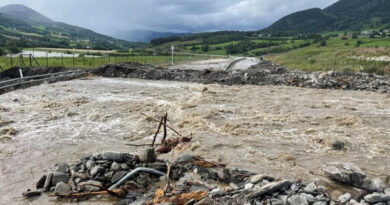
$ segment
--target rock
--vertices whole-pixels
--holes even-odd
[[[317,187],[315,183],[314,182],[310,182],[312,183],[307,184],[304,190],[307,192],[316,192],[317,191]]]
[[[142,197],[142,193],[137,192],[133,191],[131,191],[127,193],[125,198],[120,201],[117,205],[126,205],[131,204],[137,200],[141,195]]]
[[[273,192],[289,186],[293,183],[287,180],[282,180],[284,181],[276,182],[272,182],[264,186],[257,190],[254,190],[254,192],[248,195],[248,198],[252,199],[255,198],[260,197],[266,194],[273,193]]]
[[[102,186],[102,183],[98,181],[90,180],[89,181],[83,182],[82,182],[77,186],[82,187],[83,187],[85,191],[99,191],[102,189],[99,187],[98,186]],[[95,185],[97,186],[93,186],[94,185]]]
[[[328,203],[324,201],[319,201],[312,204],[313,205],[328,205]]]
[[[125,163],[121,163],[120,166],[121,170],[128,171],[130,170],[130,167]]]
[[[359,167],[352,163],[347,163],[336,162],[332,163],[328,163],[322,167],[322,171],[330,178],[338,182],[342,183],[356,186],[360,187],[363,181],[366,177],[366,175]]]
[[[102,167],[98,165],[94,166],[90,171],[91,178],[92,177],[93,177],[98,174],[103,173],[104,173],[105,169]]]
[[[207,197],[204,198],[198,202],[193,205],[208,205],[213,204],[213,202],[211,198],[207,196]]]
[[[66,183],[68,182],[70,177],[69,176],[69,175],[59,172],[54,172],[51,180],[51,184],[52,186],[56,186],[57,183],[62,182]]]
[[[247,190],[250,189],[254,187],[254,184],[250,183],[246,183],[248,184],[245,184],[245,188],[243,189]]]
[[[332,149],[335,150],[345,150],[345,142],[338,140],[334,140],[336,141],[332,142]]]
[[[115,162],[114,161],[111,165],[110,171],[120,171],[121,167],[121,165],[119,163]]]
[[[143,157],[143,161],[146,163],[152,163],[156,161],[156,156],[154,148],[148,148],[146,149],[145,149]]]
[[[350,193],[346,193],[346,194],[340,196],[338,200],[340,205],[344,205],[351,200],[352,196]]]
[[[54,192],[57,195],[66,196],[70,194],[71,192],[71,186],[68,184],[63,182],[59,182],[58,184],[57,182]]]
[[[93,168],[96,164],[95,160],[88,160],[86,163],[86,168],[89,170]]]
[[[111,182],[114,183],[115,183],[125,176],[128,172],[126,171],[118,171],[120,172],[116,172],[112,177]]]
[[[262,174],[258,174],[260,175],[256,175],[252,177],[250,181],[252,184],[256,184],[260,182],[265,179],[268,180],[273,181],[274,179],[275,178]]]
[[[300,197],[305,199],[305,200],[311,204],[312,204],[318,201],[313,195],[304,193],[302,193],[301,192]]]
[[[39,191],[26,191],[28,192],[24,192],[23,195],[22,193],[23,197],[28,198],[39,196],[41,195],[41,192]]]
[[[46,175],[43,175],[40,179],[36,184],[36,189],[40,189],[43,188],[47,177]]]
[[[65,174],[68,173],[68,170],[70,167],[68,164],[64,163],[60,164],[57,166],[56,172],[65,173]]]
[[[305,198],[300,195],[294,195],[290,197],[287,200],[287,204],[290,205],[309,205],[308,201],[305,199],[307,198]]]
[[[370,180],[364,180],[361,186],[361,188],[369,192],[384,192],[386,186],[380,178],[374,178]]]
[[[219,179],[223,181],[228,182],[230,178],[230,173],[228,169],[221,169],[219,170],[218,170],[217,174]]]
[[[273,198],[270,200],[270,204],[273,205],[283,205],[283,201],[279,199],[275,198]]]
[[[379,193],[375,193],[367,195],[364,198],[365,201],[370,203],[374,203],[385,202],[390,201],[390,195]]]
[[[105,153],[95,156],[95,158],[101,160],[105,160],[114,161],[120,163],[126,163],[130,160],[134,159],[135,157],[132,155],[127,153],[113,152],[103,152]]]

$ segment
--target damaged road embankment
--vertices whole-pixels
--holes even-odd
[[[215,70],[211,69],[199,70],[191,70],[169,69],[136,63],[131,63],[109,64],[95,69],[85,70],[99,76],[110,77],[132,78],[154,80],[167,80],[187,82],[194,82],[206,84],[210,84],[215,83],[223,85],[280,85],[302,87],[327,89],[362,90],[389,93],[390,78],[387,76],[382,76],[364,73],[357,73],[342,71],[313,72],[291,71],[287,69],[268,61],[264,61],[245,70]],[[29,76],[68,71],[73,70],[68,68],[54,67],[56,68],[27,68],[21,69],[25,76]],[[19,68],[15,67],[0,74],[0,79],[14,79],[20,77]],[[16,85],[4,91],[0,85],[0,93],[37,84],[24,83],[23,86]],[[45,81],[49,83],[66,80],[70,80],[79,76],[75,76],[63,79],[59,78],[55,78]]]
[[[276,65],[268,61],[264,61],[246,70],[224,71],[207,69],[202,71],[196,70],[176,70],[159,68],[155,68],[147,66],[137,65],[131,63],[107,65],[98,69],[95,74],[107,77],[137,78],[141,79],[158,80],[170,80],[201,83],[208,84],[215,83],[225,85],[245,85],[249,84],[256,85],[280,85],[304,87],[314,88],[331,89],[360,90],[377,91],[387,93],[390,80],[389,77],[368,74],[366,73],[355,73],[339,71],[315,72],[291,71],[278,65]]]

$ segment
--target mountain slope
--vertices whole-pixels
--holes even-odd
[[[340,30],[359,30],[373,28],[383,28],[390,27],[390,0],[341,0],[323,10],[319,9],[311,9],[298,12],[288,15],[279,20],[263,31],[272,32],[283,31],[298,32],[316,32]]]
[[[289,15],[279,20],[267,29],[270,31],[293,31],[308,32],[319,31],[329,29],[329,25],[336,21],[336,17],[327,13],[322,10],[318,8],[315,8],[297,12]]]
[[[119,31],[111,35],[114,37],[125,40],[129,41],[140,42],[149,42],[154,39],[159,38],[170,36],[187,36],[192,34],[190,33],[182,33],[164,32],[160,32],[145,30],[130,30],[126,31]]]
[[[0,41],[0,46],[7,46],[11,45],[15,47],[49,47],[72,48],[89,48],[102,50],[123,49],[139,46],[141,44],[117,39],[96,33],[92,31],[81,27],[69,25],[65,23],[56,22],[23,5],[10,5],[0,8],[0,37],[5,40]]]
[[[0,13],[2,13],[13,18],[23,21],[30,24],[40,24],[44,23],[48,24],[53,23],[55,22],[32,9],[23,5],[19,4],[12,4],[0,8]]]

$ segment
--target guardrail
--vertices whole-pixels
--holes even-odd
[[[34,85],[38,85],[44,82],[49,82],[47,83],[55,82],[61,80],[68,80],[76,78],[81,76],[89,72],[93,72],[97,69],[82,69],[80,70],[73,70],[62,72],[53,73],[38,75],[14,79],[2,81],[0,81],[0,94],[2,94],[20,87],[29,87]]]

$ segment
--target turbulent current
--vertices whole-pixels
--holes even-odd
[[[225,163],[229,166],[280,177],[309,179],[317,176],[319,167],[325,163],[334,161],[353,162],[363,169],[368,175],[381,177],[387,184],[390,162],[388,158],[390,150],[390,95],[361,91],[325,90],[278,86],[238,86],[206,85],[189,83],[94,77],[43,85],[7,93],[0,96],[0,202],[6,204],[44,204],[65,203],[42,197],[34,201],[26,201],[20,194],[30,188],[34,188],[36,182],[48,167],[60,162],[73,163],[86,154],[107,151],[119,151],[139,154],[142,148],[128,146],[127,143],[138,144],[150,143],[158,123],[140,113],[155,117],[168,113],[168,124],[185,136],[193,137],[192,145],[185,150],[215,161]],[[344,143],[345,150],[333,150],[332,146],[336,141]],[[89,203],[106,203],[98,199]],[[172,132],[168,132],[168,138],[176,135]],[[171,158],[171,153],[162,157]]]

